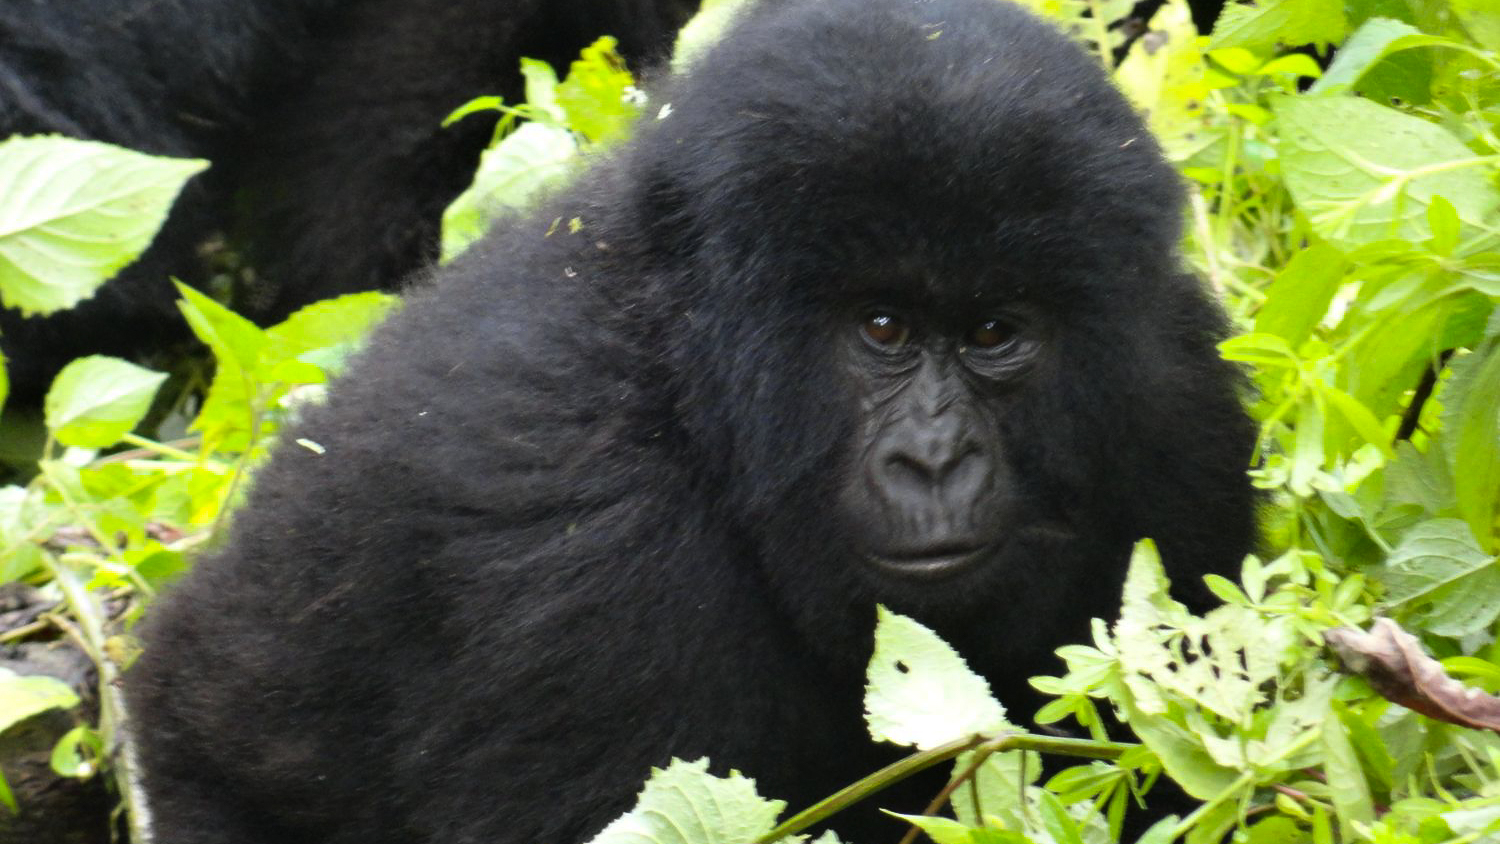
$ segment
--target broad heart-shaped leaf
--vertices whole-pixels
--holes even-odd
[[[55,708],[71,708],[79,703],[79,698],[66,683],[56,678],[47,676],[17,676],[12,670],[0,668],[0,732],[37,714]]]
[[[46,426],[55,438],[65,445],[89,448],[101,448],[113,445],[138,424],[148,410],[159,386],[167,376],[109,356],[92,356],[71,361],[55,378],[44,400]]]
[[[1500,565],[1479,547],[1465,522],[1454,519],[1432,519],[1412,527],[1374,576],[1386,587],[1384,602],[1387,607],[1399,607],[1414,613],[1423,629],[1438,635],[1459,637],[1485,629],[1500,615]]]
[[[150,244],[185,181],[208,166],[205,160],[156,157],[97,142],[47,136],[12,138],[0,143],[0,302],[28,314],[47,313],[66,308],[91,295],[97,287],[138,256]]]
[[[533,122],[524,124],[482,154],[473,182],[444,212],[442,226],[442,260],[449,261],[485,233],[495,218],[504,211],[522,208],[542,188],[557,181],[567,173],[577,152],[577,144],[570,132],[554,125]]]
[[[653,769],[632,811],[618,818],[592,839],[591,844],[746,844],[769,832],[786,804],[782,801],[764,799],[756,793],[753,781],[734,771],[725,779],[707,773],[708,759],[689,762],[674,759],[665,769]]]
[[[1472,230],[1494,225],[1495,212],[1500,206],[1500,192],[1483,178],[1483,169],[1464,165],[1477,159],[1473,152],[1444,128],[1364,99],[1349,97],[1325,98],[1298,96],[1273,99],[1282,134],[1280,156],[1288,189],[1319,235],[1348,248],[1390,238],[1425,242],[1431,235],[1427,215],[1432,196],[1441,195],[1451,203],[1465,225]]]
[[[880,606],[878,612],[874,651],[867,673],[868,683],[865,697],[866,719],[873,739],[927,749],[973,734],[1006,728],[1004,707],[994,698],[986,681],[972,671],[956,652],[927,627]]]

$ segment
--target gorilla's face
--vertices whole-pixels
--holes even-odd
[[[904,302],[890,293],[851,308],[840,336],[841,356],[857,402],[854,442],[849,443],[839,507],[859,557],[878,577],[918,582],[944,581],[993,562],[1013,535],[1019,505],[1002,431],[1006,402],[1026,386],[1047,351],[1047,335],[1038,313],[997,302],[953,309],[934,303]]]

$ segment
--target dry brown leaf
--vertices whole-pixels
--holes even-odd
[[[1389,618],[1377,618],[1369,632],[1348,627],[1325,631],[1324,638],[1349,670],[1363,677],[1385,698],[1436,720],[1467,727],[1500,732],[1500,698],[1464,684],[1446,674],[1439,662],[1426,654],[1417,639]]]

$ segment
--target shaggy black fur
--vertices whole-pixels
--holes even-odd
[[[182,844],[585,841],[630,804],[649,766],[704,756],[756,778],[763,792],[805,806],[890,759],[864,735],[861,692],[877,600],[925,621],[956,645],[1026,720],[1025,677],[1058,667],[1051,649],[1085,636],[1089,617],[1112,615],[1132,539],[1154,535],[1181,581],[1233,567],[1253,543],[1252,495],[1244,473],[1253,431],[1236,397],[1237,376],[1214,351],[1222,316],[1196,280],[1178,271],[1180,188],[1152,139],[1094,62],[1048,26],[996,0],[789,0],[752,11],[688,76],[667,81],[631,144],[538,212],[501,229],[412,297],[261,472],[229,539],[153,611],[142,659],[127,678],[161,841]],[[1020,306],[1047,327],[1047,345],[1026,382],[985,394],[986,441],[1002,444],[1015,538],[984,565],[941,580],[908,580],[865,564],[838,498],[854,475],[862,408],[836,350],[871,290],[974,318],[978,301]],[[863,816],[835,826],[866,842],[900,834],[891,820]]]
[[[516,63],[521,55],[544,59],[561,69],[600,33],[616,35],[627,58],[660,58],[697,0],[124,0],[6,0],[0,4],[0,135],[52,133],[101,140],[157,154],[211,158],[215,166],[189,186],[162,235],[139,263],[75,311],[47,319],[23,319],[15,311],[0,311],[0,347],[9,355],[17,397],[36,397],[62,362],[90,351],[127,354],[150,350],[185,334],[168,276],[200,284],[210,271],[198,250],[216,232],[227,232],[244,248],[257,276],[236,304],[261,320],[274,320],[319,297],[394,285],[435,255],[440,212],[467,183],[495,121],[477,114],[446,130],[439,125],[446,114],[473,97],[498,92],[514,103],[522,91]]]

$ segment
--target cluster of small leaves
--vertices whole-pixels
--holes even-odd
[[[466,104],[447,118],[449,124],[476,113],[498,111],[502,114],[492,144],[483,152],[472,184],[444,212],[442,228],[442,259],[450,260],[486,232],[497,217],[527,207],[541,191],[562,183],[577,170],[585,153],[623,138],[647,101],[616,50],[616,38],[605,36],[586,49],[561,83],[551,65],[534,59],[521,59],[527,102],[510,107],[498,96],[481,97]]]

